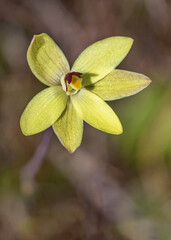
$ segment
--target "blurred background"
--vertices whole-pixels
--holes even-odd
[[[52,0],[0,0],[0,240],[7,240],[109,240],[171,240],[171,88],[171,0]],[[28,137],[22,135],[19,125],[19,119],[26,105],[33,96],[45,87],[32,74],[27,64],[26,53],[33,34],[48,33],[57,43],[65,53],[71,65],[83,49],[98,40],[115,35],[133,37],[134,41],[133,47],[128,55],[118,68],[143,73],[153,80],[152,84],[146,89],[137,95],[109,103],[119,117],[124,127],[124,133],[119,136],[110,135],[99,131],[86,124],[84,126],[84,133],[82,145],[74,154],[70,155],[64,148],[50,129],[42,133]]]

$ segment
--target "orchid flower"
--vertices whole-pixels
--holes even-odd
[[[126,37],[112,37],[96,42],[88,47],[78,56],[71,69],[67,60],[63,52],[47,34],[44,33],[39,35],[34,36],[28,49],[27,56],[28,63],[34,75],[43,83],[48,87],[36,95],[28,104],[21,117],[20,123],[21,129],[24,135],[32,135],[40,132],[52,126],[55,133],[61,142],[70,153],[74,152],[81,144],[83,132],[83,121],[100,130],[112,134],[121,134],[123,129],[119,119],[111,107],[109,107],[105,101],[109,101],[118,99],[132,95],[142,90],[150,84],[151,80],[144,75],[124,70],[115,69],[125,57],[128,53],[133,43],[133,39]]]

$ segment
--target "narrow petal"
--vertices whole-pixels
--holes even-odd
[[[147,87],[151,82],[149,78],[142,74],[127,71],[121,70],[113,70],[113,71],[106,76],[106,77],[92,85],[87,87],[87,89],[94,93],[103,99],[103,100],[108,101],[118,99],[136,94],[137,93]]]
[[[71,102],[72,101],[68,101],[67,107],[60,117],[53,125],[53,129],[55,133],[61,142],[68,151],[72,153],[80,146],[82,140],[83,130],[83,121],[78,115]]]
[[[117,116],[111,108],[100,98],[98,96],[83,88],[76,94],[71,96],[71,99],[74,106],[77,112],[80,117],[81,118],[89,124],[98,129],[105,132],[113,134],[121,134],[123,130],[122,131],[122,126]]]
[[[61,87],[57,86],[55,87],[51,87],[47,88],[36,95],[29,103],[25,109],[21,117],[20,124],[21,129],[24,135],[30,135],[38,133],[46,129],[52,125],[60,116],[66,107],[67,97],[66,93],[63,91]]]
[[[125,58],[125,57],[128,53],[133,43],[133,39],[125,37],[111,37],[97,42],[91,45],[82,52],[79,56],[74,63],[71,71],[74,72],[78,72],[83,73],[83,85],[86,86],[96,82],[104,77],[120,64],[119,63]]]
[[[60,83],[61,76],[65,74],[70,70],[69,65],[67,60],[60,48],[57,45],[47,34],[43,33],[39,35],[34,35],[34,36],[28,49],[27,56],[28,63],[33,73],[40,81],[49,86],[51,86],[56,85]]]

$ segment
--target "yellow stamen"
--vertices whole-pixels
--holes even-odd
[[[78,77],[74,75],[72,75],[72,79],[70,84],[74,89],[79,90],[82,86],[82,85]]]

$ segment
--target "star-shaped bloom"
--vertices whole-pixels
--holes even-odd
[[[100,130],[112,134],[121,134],[123,131],[122,126],[116,114],[104,101],[109,101],[129,96],[139,92],[150,84],[151,80],[147,77],[141,74],[123,70],[115,69],[128,53],[133,43],[133,39],[126,37],[110,37],[92,44],[81,53],[74,63],[71,69],[67,60],[60,48],[55,43],[46,33],[34,36],[28,49],[27,56],[28,63],[34,75],[43,83],[48,87],[36,95],[28,104],[21,117],[20,124],[22,131],[24,135],[30,135],[38,133],[52,126],[55,133],[61,142],[70,152],[74,152],[81,144],[83,131],[83,121]]]

